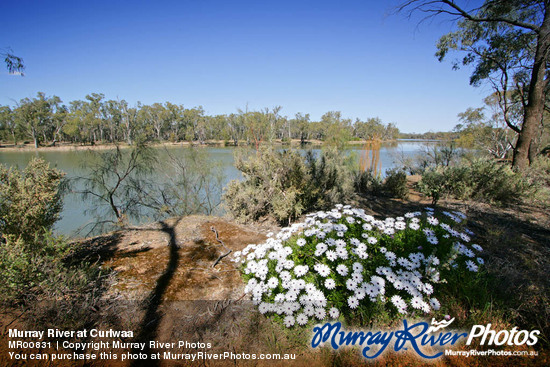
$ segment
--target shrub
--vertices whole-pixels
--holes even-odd
[[[529,197],[533,202],[547,206],[550,206],[550,157],[540,156],[531,163],[531,164],[526,173],[527,178],[535,193],[536,194]]]
[[[374,174],[373,170],[368,170],[364,171],[356,171],[354,179],[354,186],[357,193],[364,194],[369,194],[376,195],[381,193],[382,189],[382,181],[379,175]]]
[[[43,233],[49,230],[59,218],[59,214],[62,208],[62,201],[61,197],[64,173],[49,167],[48,163],[41,159],[35,158],[29,162],[26,168],[21,171],[15,168],[8,168],[0,164],[0,234],[16,243],[20,237],[25,244],[29,245],[35,242],[35,237],[41,238]]]
[[[463,200],[475,200],[504,205],[508,204],[526,197],[530,192],[527,180],[519,174],[512,171],[510,167],[492,160],[477,159],[470,162],[464,162],[460,165],[451,167],[439,167],[427,169],[423,174],[421,180],[417,186],[420,192],[432,198],[434,205],[442,196],[448,196]]]
[[[329,150],[323,151],[318,158],[310,151],[304,157],[295,151],[289,150],[277,151],[270,147],[263,147],[256,154],[245,159],[241,150],[236,156],[235,165],[243,174],[245,181],[232,180],[226,187],[223,199],[230,212],[238,219],[242,221],[256,220],[267,215],[272,216],[281,223],[289,222],[307,211],[329,207],[340,201],[353,197],[354,189],[352,177],[351,160],[335,150]]]
[[[334,319],[343,318],[350,322],[360,317],[362,323],[386,315],[395,316],[404,314],[427,313],[439,309],[441,305],[436,297],[445,284],[447,274],[463,273],[462,282],[477,273],[484,260],[476,255],[483,249],[475,244],[469,244],[473,233],[463,228],[465,216],[458,212],[446,212],[438,219],[433,210],[427,208],[425,212],[407,213],[402,217],[377,220],[360,209],[339,205],[331,211],[310,214],[305,221],[283,229],[276,236],[259,245],[250,245],[241,252],[235,253],[234,261],[242,264],[242,273],[247,284],[245,289],[262,314],[271,314],[287,326],[304,325],[313,320]]]
[[[307,171],[311,176],[311,180],[309,184],[311,191],[306,197],[307,201],[306,211],[318,209],[327,209],[340,202],[348,201],[355,197],[353,175],[355,167],[355,159],[351,156],[347,156],[340,151],[334,148],[329,148],[322,151],[317,158],[312,151],[306,152],[305,161]]]
[[[89,275],[96,272],[98,268],[83,264],[68,264],[64,262],[64,257],[70,249],[70,245],[61,237],[55,237],[46,231],[39,243],[28,244],[21,238],[14,240],[7,238],[5,242],[0,245],[0,274],[4,280],[0,285],[0,301],[4,302],[21,301],[31,301],[40,295],[44,298],[60,298],[55,295],[79,292],[83,289],[88,289],[89,283],[94,281],[94,277]],[[84,283],[79,286],[70,278],[77,273],[76,278],[84,279]]]
[[[407,184],[407,176],[405,172],[400,169],[394,168],[386,171],[386,177],[382,186],[382,190],[387,196],[403,199],[408,199],[409,190]]]
[[[0,279],[0,303],[22,304],[27,307],[26,311],[36,319],[46,315],[41,308],[50,302],[36,302],[39,296],[42,301],[60,302],[47,313],[60,321],[74,316],[73,311],[88,312],[82,301],[97,289],[101,280],[98,275],[101,271],[98,266],[85,263],[69,263],[64,260],[70,248],[69,244],[62,238],[51,236],[51,229],[58,218],[62,205],[61,193],[64,173],[50,167],[47,163],[40,159],[33,159],[23,171],[13,168],[8,169],[0,165]],[[79,315],[73,320],[82,319]],[[75,305],[69,309],[68,304]]]

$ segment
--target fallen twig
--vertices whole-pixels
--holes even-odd
[[[229,250],[224,254],[220,255],[214,263],[213,262],[212,268],[213,268],[225,257],[229,255],[232,251],[232,250],[227,248],[223,242],[223,241],[219,239],[219,236],[217,230],[212,226],[211,225],[211,229],[215,234],[216,236],[216,240],[227,250]]]

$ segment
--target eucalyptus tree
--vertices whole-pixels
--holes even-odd
[[[354,124],[354,136],[364,140],[371,140],[376,138],[380,139],[384,139],[386,134],[385,132],[386,128],[379,117],[369,118],[365,121],[357,120]]]
[[[99,140],[102,141],[104,140],[105,124],[101,114],[102,102],[104,98],[104,94],[93,93],[86,96],[88,112],[87,121],[90,125],[91,137],[94,143]]]
[[[56,96],[48,97],[42,92],[38,92],[37,97],[32,99],[28,98],[20,100],[19,105],[16,110],[16,117],[18,122],[33,139],[35,147],[38,148],[40,144],[40,140],[44,141],[47,140],[48,134],[48,130],[51,126],[53,115],[53,109],[60,105],[61,100]]]
[[[238,146],[240,140],[245,139],[245,127],[243,115],[241,113],[237,114],[233,113],[227,116],[227,122],[230,138],[235,146]]]
[[[14,145],[17,145],[17,138],[19,131],[19,126],[17,123],[14,111],[8,106],[0,106],[0,126],[7,134],[11,135]]]
[[[166,119],[167,128],[170,132],[170,139],[173,141],[179,141],[181,137],[180,135],[182,130],[184,130],[183,115],[183,106],[170,103],[169,101],[164,104],[165,110],[165,114],[164,118]]]
[[[294,131],[293,135],[300,139],[301,145],[305,144],[306,140],[310,139],[309,138],[310,132],[310,115],[308,114],[303,115],[302,113],[296,113],[294,118],[288,121],[292,126],[292,131]]]
[[[347,142],[351,139],[352,135],[352,128],[350,119],[343,119],[340,111],[329,111],[322,116],[320,121],[322,125],[326,132],[324,141],[328,144],[337,148],[342,149]]]
[[[276,106],[271,109],[265,108],[263,112],[268,122],[269,127],[267,139],[271,142],[276,137],[282,138],[282,134],[281,134],[285,119],[279,115],[282,108],[281,106]]]
[[[128,102],[122,99],[119,104],[121,115],[121,122],[122,132],[124,139],[127,143],[131,145],[139,134],[138,122],[138,113],[141,108],[141,104],[139,101],[135,107],[129,107]]]
[[[108,140],[112,143],[116,142],[120,140],[121,133],[121,129],[122,115],[119,101],[112,100],[108,100],[102,103],[100,112],[106,128],[108,136]]]
[[[63,130],[64,126],[68,123],[68,117],[69,113],[68,109],[66,105],[61,105],[60,102],[52,104],[52,112],[53,114],[52,119],[52,123],[50,129],[51,138],[53,147],[59,141],[63,140]]]
[[[550,2],[546,0],[485,0],[479,7],[471,7],[467,1],[461,2],[450,0],[411,0],[401,4],[401,10],[426,12],[427,16],[450,15],[457,22],[458,30],[442,36],[437,45],[437,56],[441,60],[452,50],[465,52],[464,59],[455,62],[455,67],[461,65],[473,65],[474,69],[469,82],[475,86],[488,81],[499,95],[505,120],[509,127],[518,134],[513,156],[513,167],[518,170],[524,170],[533,160],[539,149],[538,142],[542,123],[548,84],[548,66],[550,59]],[[507,119],[510,90],[517,91],[523,109],[521,125],[516,125]]]
[[[206,128],[205,127],[205,112],[202,106],[186,109],[183,110],[183,124],[185,127],[185,140],[192,141],[198,141],[202,143],[205,141]]]
[[[81,100],[77,100],[69,102],[69,110],[68,121],[63,128],[63,132],[74,142],[78,142],[82,143],[87,141],[89,135],[88,132],[88,126],[85,120],[87,115],[86,103]]]
[[[12,50],[8,48],[9,49],[4,49],[0,50],[0,57],[4,58],[4,62],[9,73],[12,74],[18,73],[22,76],[24,75],[23,72],[25,68],[22,58],[18,56],[14,55]]]

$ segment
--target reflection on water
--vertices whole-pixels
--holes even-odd
[[[21,168],[25,167],[32,157],[38,156],[49,162],[52,166],[64,171],[68,179],[86,176],[87,172],[86,164],[87,152],[82,150],[62,151],[44,151],[4,152],[0,151],[0,163]],[[69,192],[64,198],[64,205],[60,221],[56,222],[55,233],[73,237],[76,230],[89,223],[93,222],[94,218],[84,213],[91,208],[91,203],[83,201],[79,195]],[[379,161],[380,171],[383,175],[384,171],[395,166],[395,162],[405,157],[411,157],[422,152],[423,142],[394,142],[383,144],[379,151]],[[207,153],[209,158],[221,165],[224,176],[223,185],[234,179],[242,179],[242,175],[234,166],[234,158],[233,153],[236,148],[228,147],[209,147],[203,148]],[[348,151],[356,156],[359,166],[361,157],[365,157],[366,153],[363,145],[354,145],[349,147]],[[180,146],[172,146],[167,148],[158,148],[159,159],[162,163],[163,149],[169,149],[171,153],[177,154],[178,150],[187,149]],[[320,152],[320,147],[313,147],[313,151]],[[145,217],[141,222],[148,221]],[[219,210],[216,214],[222,214]]]

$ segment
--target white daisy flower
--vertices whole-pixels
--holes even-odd
[[[330,261],[335,261],[338,257],[337,253],[336,252],[332,250],[327,250],[325,254],[326,258]]]
[[[315,308],[311,305],[307,305],[307,306],[303,308],[303,312],[305,315],[310,317],[314,315],[315,313]]]
[[[413,297],[413,298],[410,303],[411,303],[411,306],[416,309],[421,309],[422,307],[422,299],[419,297]]]
[[[287,328],[289,328],[293,326],[295,322],[295,321],[294,317],[289,315],[284,318],[284,323]]]
[[[436,311],[440,309],[440,302],[435,298],[431,298],[430,301],[430,306]]]
[[[271,277],[268,281],[267,283],[268,287],[272,289],[276,288],[279,284],[279,280],[275,277]]]
[[[402,230],[406,229],[406,223],[402,221],[397,221],[399,222],[396,222],[394,226],[396,230]]]
[[[339,257],[344,260],[348,259],[349,255],[349,254],[346,249],[347,248],[342,247],[338,247],[336,250],[338,257]]]
[[[356,283],[353,279],[349,279],[346,281],[346,285],[347,289],[352,291],[356,289],[357,287],[357,281]]]
[[[433,286],[431,284],[427,283],[426,282],[423,286],[423,291],[428,295],[432,294],[433,292]]]
[[[314,267],[314,268],[320,276],[325,277],[327,277],[330,273],[330,269],[327,265],[323,264],[316,264]]]
[[[297,277],[301,277],[308,273],[309,267],[306,265],[299,265],[294,268],[294,272],[296,276]]]
[[[348,298],[348,306],[352,309],[354,309],[358,307],[359,306],[359,302],[357,298],[354,296],[352,296]]]
[[[361,263],[357,262],[356,262],[354,263],[353,263],[352,267],[354,272],[362,272],[364,269],[363,265]]]
[[[335,288],[336,287],[336,283],[335,283],[334,279],[329,278],[327,279],[326,279],[324,284],[327,289],[331,290]]]
[[[478,267],[473,261],[469,260],[468,259],[465,263],[468,270],[472,272],[477,272],[479,268]]]
[[[342,276],[346,276],[349,272],[349,270],[346,265],[342,264],[340,264],[336,267],[336,271]]]
[[[413,229],[414,230],[418,230],[420,227],[421,226],[417,223],[412,222],[410,223],[409,224],[409,228]]]
[[[353,272],[351,276],[353,280],[357,283],[359,283],[363,281],[363,275],[359,272]]]
[[[306,324],[307,324],[308,320],[308,316],[307,316],[303,313],[301,313],[297,315],[296,320],[297,323],[302,326]]]
[[[364,223],[362,226],[363,230],[368,231],[372,230],[372,225],[368,223]]]
[[[329,311],[329,316],[333,319],[337,319],[339,317],[340,313],[338,309],[334,307],[332,307]]]
[[[362,288],[357,288],[354,292],[355,297],[359,300],[361,300],[365,298],[366,297],[366,293],[364,289]]]
[[[316,257],[320,256],[326,251],[328,247],[325,243],[321,242],[317,244],[315,253],[314,254]]]
[[[439,224],[439,220],[436,218],[432,216],[427,217],[427,220],[429,224],[434,225],[434,226]]]
[[[324,308],[319,308],[315,309],[315,317],[320,320],[324,319],[326,316],[326,312]]]
[[[392,236],[390,235],[393,235],[395,233],[395,229],[393,228],[388,227],[384,229],[384,234]]]
[[[476,244],[472,244],[471,247],[478,251],[481,251],[479,252],[483,251],[482,247]]]

